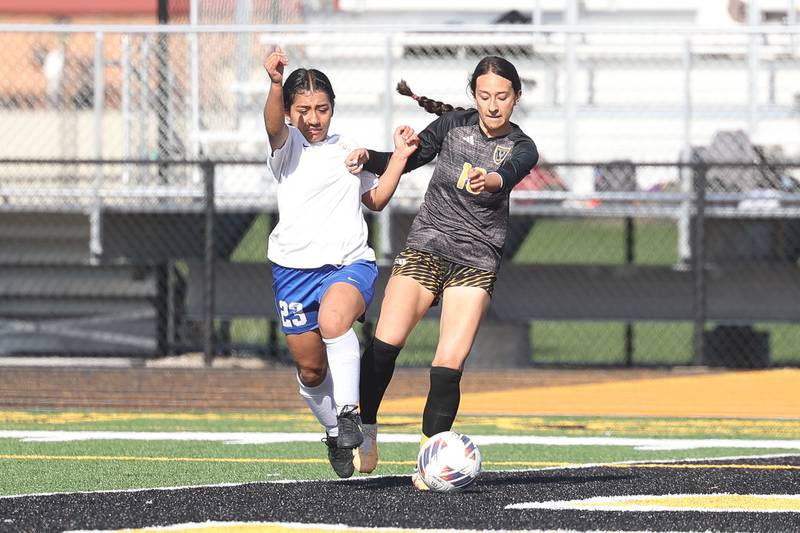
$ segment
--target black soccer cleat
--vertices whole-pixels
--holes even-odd
[[[325,443],[328,449],[328,459],[336,474],[341,478],[348,478],[352,476],[354,472],[353,457],[353,453],[352,449],[342,448],[337,445],[337,437],[331,437],[329,436],[322,439],[322,442]]]
[[[362,444],[364,439],[361,419],[356,409],[356,406],[345,406],[337,417],[338,433],[337,441],[340,448],[351,449],[357,448]]]

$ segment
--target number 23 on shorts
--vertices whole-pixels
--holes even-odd
[[[298,302],[292,302],[288,303],[280,299],[279,304],[282,324],[286,327],[297,327],[305,325],[307,322],[302,303]],[[290,318],[293,314],[294,316]]]

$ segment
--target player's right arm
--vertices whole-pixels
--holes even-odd
[[[280,47],[276,47],[275,51],[270,54],[264,63],[264,67],[270,79],[270,87],[264,110],[264,120],[271,149],[273,152],[283,147],[289,134],[285,119],[286,111],[283,104],[283,90],[282,86],[284,66],[288,64],[288,58]]]

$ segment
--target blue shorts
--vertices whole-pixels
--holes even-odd
[[[360,260],[351,264],[341,266],[327,265],[313,269],[300,269],[283,267],[276,264],[272,264],[273,288],[277,312],[281,319],[281,326],[284,334],[298,334],[313,330],[318,328],[318,314],[321,300],[328,288],[335,283],[342,282],[352,285],[360,291],[367,309],[372,301],[378,270],[375,262]]]

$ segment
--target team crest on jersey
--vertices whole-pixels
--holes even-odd
[[[493,156],[493,160],[495,164],[499,165],[503,162],[506,157],[510,152],[512,147],[508,146],[503,146],[497,145],[495,148]]]

